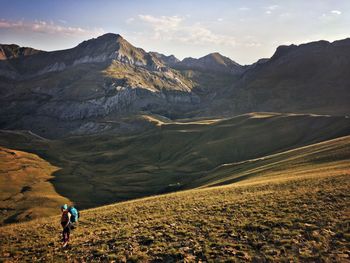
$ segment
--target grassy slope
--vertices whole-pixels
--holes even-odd
[[[284,261],[348,261],[349,255],[350,185],[350,136],[349,136],[295,150],[294,156],[302,159],[296,168],[296,162],[288,153],[280,154],[281,162],[277,163],[275,157],[271,158],[270,172],[230,185],[186,191],[132,201],[83,211],[79,228],[74,231],[71,248],[64,250],[60,248],[58,217],[37,220],[27,223],[6,226],[1,228],[0,234],[2,259],[23,260],[53,260],[57,262],[69,259],[91,260],[142,261],[162,262],[167,260],[212,261],[273,260],[277,262]],[[248,162],[241,166],[247,165],[247,171],[251,168]]]
[[[74,137],[58,141],[51,141],[34,138],[26,134],[3,133],[0,139],[0,145],[35,153],[46,160],[62,169],[56,172],[52,181],[58,193],[68,198],[81,207],[86,208],[172,191],[196,187],[231,176],[224,173],[218,175],[215,169],[223,164],[238,162],[257,158],[348,134],[350,133],[350,120],[343,117],[334,117],[303,115],[294,115],[271,113],[257,113],[244,115],[229,119],[200,121],[186,120],[174,123],[158,119],[156,128],[146,132],[131,136],[119,136],[111,134],[107,135]]]
[[[350,154],[349,150],[348,137],[339,138],[303,147],[259,158],[236,163],[225,164],[218,167],[208,173],[208,175],[200,178],[193,183],[196,185],[202,185],[202,187],[214,186],[228,184],[258,177],[256,180],[265,180],[266,175],[269,180],[273,177],[279,177],[285,174],[286,169],[295,176],[299,174],[303,175],[307,173],[313,174],[315,169],[317,172],[322,169],[326,171],[344,169],[349,168],[349,162]],[[332,168],[328,163],[334,159],[338,160],[337,161]],[[323,169],[323,163],[325,164]]]
[[[53,179],[52,173],[58,169],[36,155],[6,148],[0,147],[0,183],[1,187],[0,198],[0,223],[27,220],[41,216],[48,216],[54,214],[61,203],[67,203],[69,200],[57,194],[53,186],[48,180]]]

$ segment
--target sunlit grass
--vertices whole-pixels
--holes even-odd
[[[59,236],[60,228],[57,217],[34,221],[26,224],[11,225],[1,228],[1,243],[3,259],[7,258],[25,260],[57,260],[72,259],[104,261],[108,260],[127,261],[147,261],[186,260],[190,261],[253,260],[295,261],[340,260],[348,259],[349,232],[349,190],[350,184],[349,169],[330,176],[326,173],[321,173],[316,177],[305,176],[282,181],[277,178],[249,185],[245,183],[207,189],[187,191],[123,203],[84,211],[79,227],[73,234],[71,248],[65,250],[60,247]]]
[[[54,214],[59,206],[63,203],[68,203],[69,200],[58,194],[49,180],[53,178],[52,173],[59,169],[35,155],[30,153],[0,147],[0,183],[1,187],[0,198],[0,207],[1,211],[0,216],[0,223],[5,223],[28,220],[42,216],[46,217]]]

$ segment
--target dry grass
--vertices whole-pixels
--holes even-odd
[[[0,224],[11,222],[27,220],[41,216],[46,216],[54,214],[57,208],[60,204],[69,202],[69,200],[59,195],[55,190],[49,180],[53,178],[52,173],[59,169],[35,155],[25,152],[0,147],[0,183],[1,187],[0,198]]]
[[[350,135],[342,137],[290,150],[275,154],[236,163],[230,163],[224,164],[209,172],[207,176],[200,178],[196,183],[204,186],[203,187],[221,185],[245,180],[251,178],[256,177],[254,181],[269,180],[274,177],[282,179],[287,179],[288,177],[303,176],[307,174],[310,176],[326,172],[333,174],[343,170],[350,169]]]
[[[226,262],[253,261],[258,262],[273,261],[277,262],[296,261],[333,261],[344,262],[349,260],[350,186],[350,169],[338,169],[331,173],[333,168],[321,169],[317,172],[294,176],[286,171],[287,177],[264,176],[264,180],[254,178],[235,184],[211,188],[187,191],[142,199],[83,211],[79,228],[73,233],[71,248],[61,249],[59,239],[60,228],[57,217],[38,220],[27,223],[6,226],[1,228],[1,260],[18,261],[53,261],[57,262],[69,260],[88,261],[142,262],[175,262],[179,261],[192,262]]]

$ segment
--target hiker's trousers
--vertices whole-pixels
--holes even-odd
[[[65,227],[66,223],[61,223],[62,227],[63,227],[62,236],[63,242],[67,242],[69,241],[70,231],[70,224],[67,224],[69,225]]]

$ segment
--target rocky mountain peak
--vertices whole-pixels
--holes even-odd
[[[99,48],[102,46],[114,45],[115,47],[119,46],[117,45],[123,41],[126,41],[122,36],[118,34],[108,33],[95,38],[94,38],[84,41],[77,46],[76,48],[91,48],[89,47]]]
[[[123,63],[147,67],[154,70],[158,70],[165,66],[157,57],[152,55],[152,53],[148,53],[142,49],[136,47],[131,44],[120,35],[118,34],[108,33],[99,37],[85,41],[78,45],[76,48],[80,55],[85,53],[90,56],[104,57],[107,59],[114,59]]]
[[[208,63],[213,63],[225,66],[230,67],[234,65],[236,66],[240,66],[239,64],[229,58],[222,55],[218,52],[213,52],[215,53],[211,53],[199,59],[200,60],[205,61]]]
[[[244,71],[244,67],[227,57],[224,56],[217,52],[214,52],[202,57],[197,59],[189,57],[176,64],[176,68],[183,69],[191,69],[203,71],[221,72],[233,74],[239,74]]]

